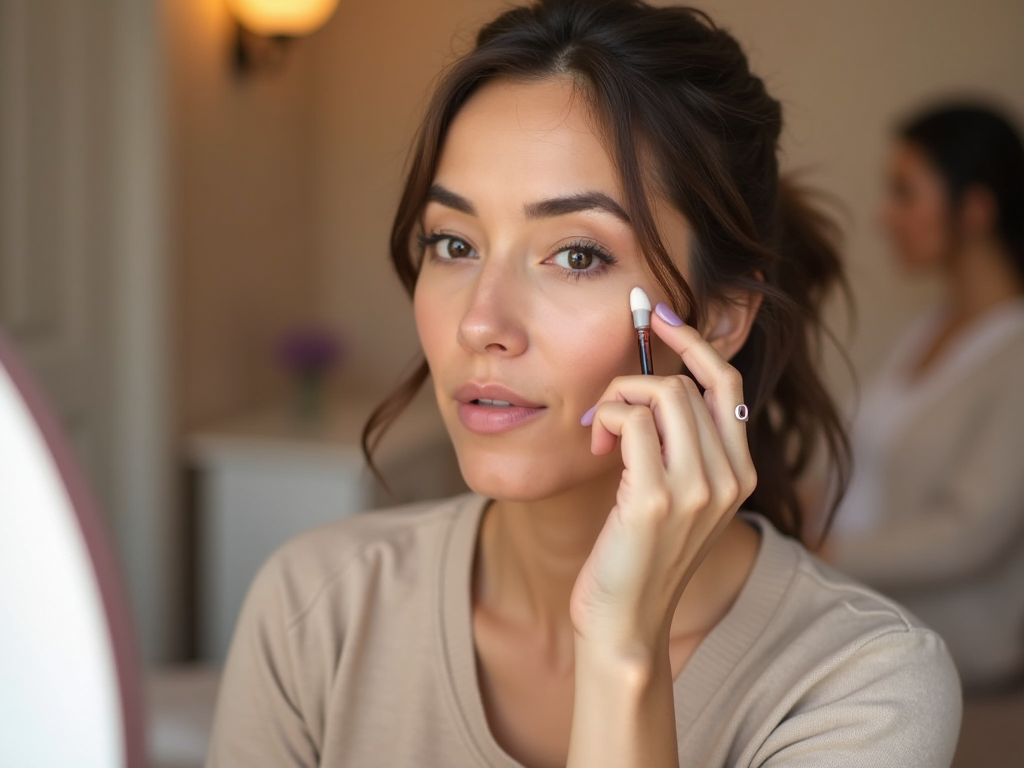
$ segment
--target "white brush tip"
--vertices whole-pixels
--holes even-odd
[[[644,290],[639,286],[633,288],[630,293],[630,309],[633,313],[638,310],[643,310],[647,312],[651,312],[652,306],[648,297]]]

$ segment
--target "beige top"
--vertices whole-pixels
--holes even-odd
[[[484,499],[469,494],[451,500],[358,515],[305,534],[279,550],[258,574],[241,614],[222,683],[207,768],[309,766],[398,767],[517,766],[497,745],[489,730],[478,687],[471,620],[470,576]],[[674,682],[680,766],[778,766],[797,767],[898,765],[902,768],[949,766],[959,730],[961,704],[958,678],[941,639],[897,605],[824,566],[756,514],[745,516],[761,533],[760,550],[749,578],[729,613],[707,636]]]
[[[932,336],[940,318],[929,318],[901,343],[881,378],[900,398],[899,412],[889,416],[892,442],[880,457],[855,453],[855,472],[880,461],[885,471],[875,472],[872,506],[877,518],[862,532],[833,539],[835,566],[892,597],[941,634],[950,649],[965,683],[981,685],[1000,682],[1024,671],[1024,300],[1018,299],[989,313],[970,328],[937,366],[919,381],[910,381],[907,369]]]

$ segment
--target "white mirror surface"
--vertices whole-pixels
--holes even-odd
[[[37,422],[0,357],[0,766],[37,767],[111,768],[125,765],[125,738],[118,679],[111,638],[99,585],[73,503],[54,457]]]

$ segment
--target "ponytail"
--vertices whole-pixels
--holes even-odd
[[[759,361],[734,359],[736,367],[758,370],[750,386],[770,393],[768,402],[754,413],[748,430],[750,449],[760,479],[748,505],[771,518],[777,527],[800,539],[806,532],[796,486],[819,448],[824,450],[837,482],[821,535],[827,531],[831,517],[849,482],[852,455],[843,420],[819,373],[823,343],[829,334],[822,321],[822,303],[834,287],[842,289],[849,305],[853,305],[839,250],[840,232],[834,220],[813,202],[811,193],[784,177],[779,183],[777,214],[777,258],[774,274],[768,276],[765,302],[755,327],[760,338],[749,340],[739,358],[750,348],[760,350]]]

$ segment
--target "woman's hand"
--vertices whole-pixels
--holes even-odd
[[[754,491],[756,476],[747,443],[745,423],[735,416],[735,407],[743,402],[742,378],[693,327],[668,322],[677,318],[661,304],[652,316],[652,329],[671,347],[705,390],[703,397],[692,380],[685,376],[628,376],[615,379],[602,395],[593,414],[592,449],[595,454],[608,454],[620,441],[624,468],[613,509],[576,581],[569,605],[579,644],[605,658],[651,663],[655,654],[664,654],[675,608],[686,585],[742,503]]]

